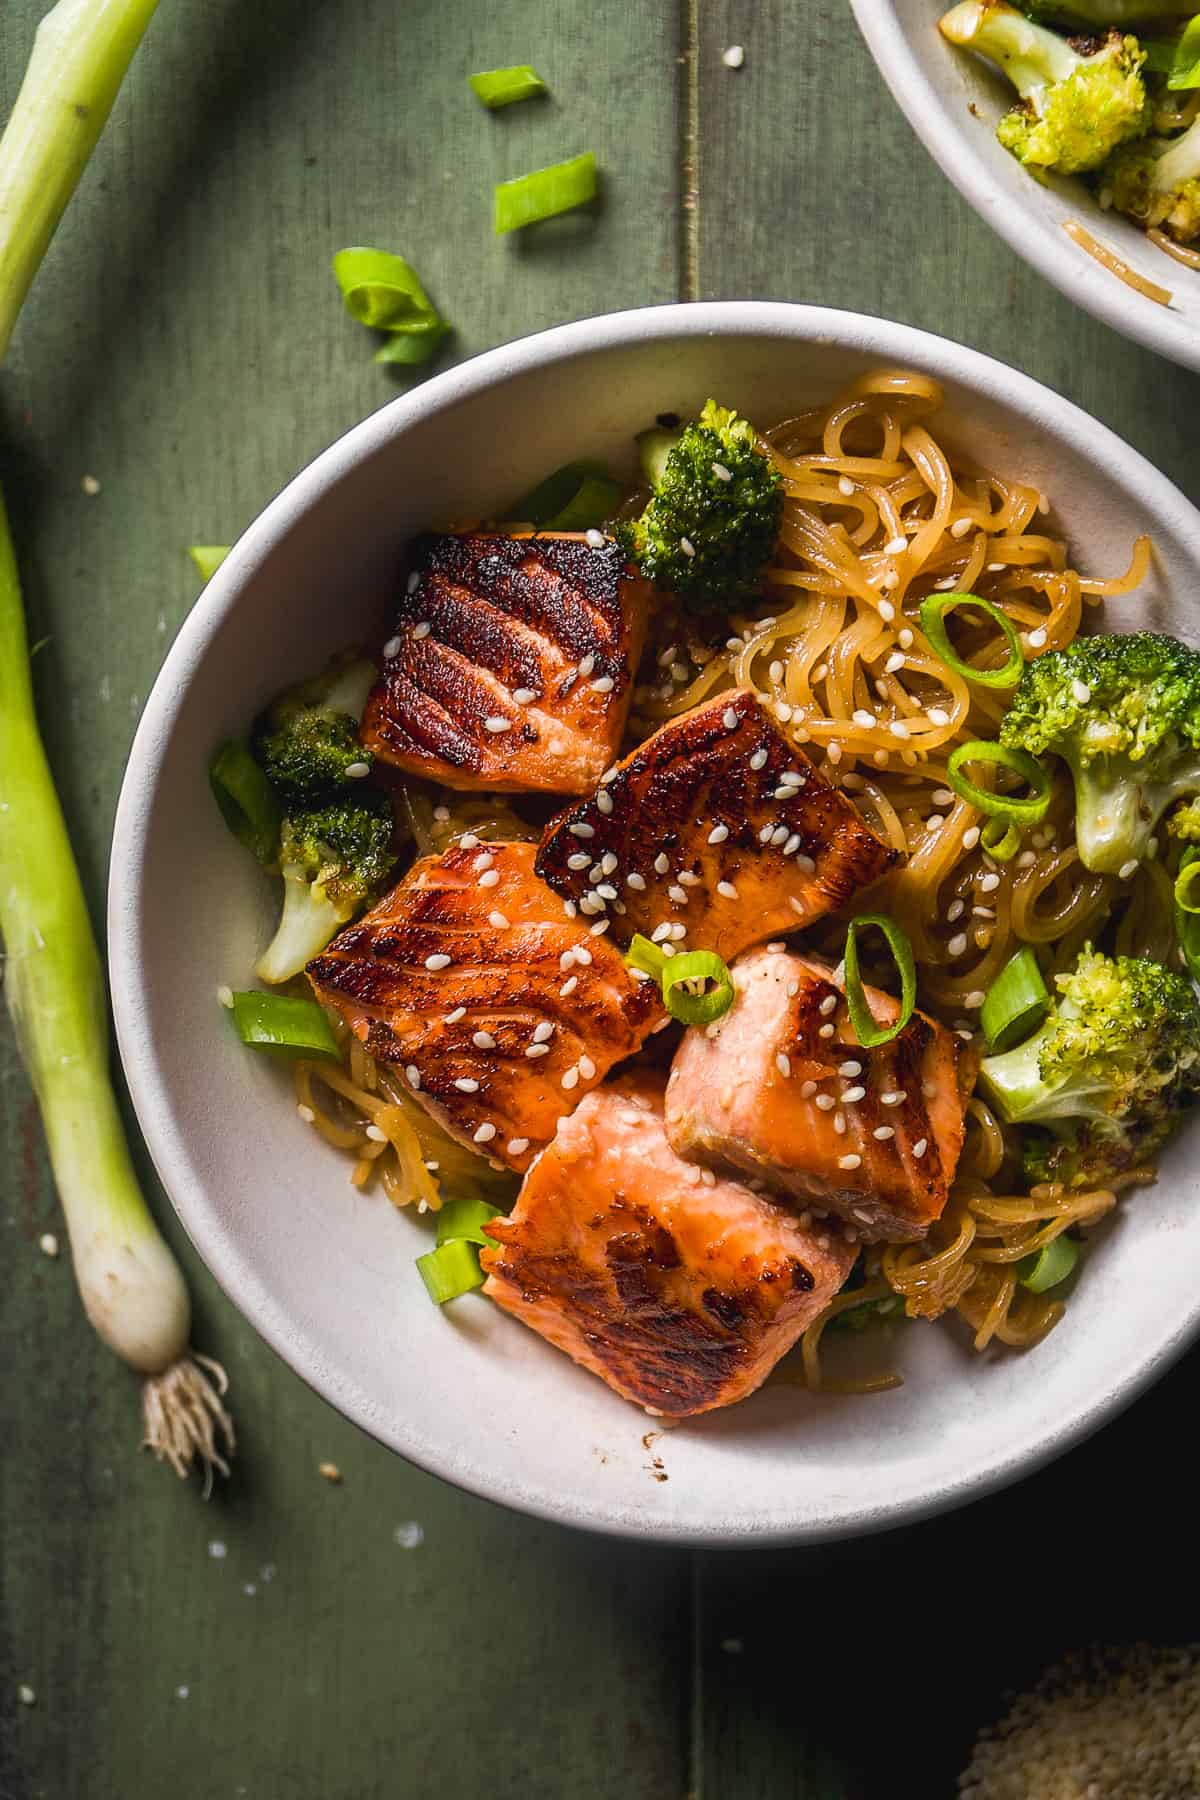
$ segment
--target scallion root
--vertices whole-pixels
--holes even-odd
[[[167,1461],[181,1479],[186,1479],[196,1461],[203,1467],[205,1498],[211,1493],[214,1469],[227,1478],[230,1472],[226,1456],[232,1457],[235,1450],[234,1421],[222,1402],[229,1385],[224,1368],[214,1360],[192,1352],[179,1358],[163,1374],[147,1377],[143,1390],[143,1446],[150,1449],[158,1461]]]

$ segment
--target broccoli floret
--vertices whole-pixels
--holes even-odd
[[[1172,836],[1191,843],[1200,843],[1200,799],[1193,799],[1176,808],[1169,816],[1167,822],[1167,829]]]
[[[1061,756],[1073,772],[1076,799],[1076,835],[1081,861],[1091,870],[1114,873],[1142,857],[1166,808],[1176,800],[1200,793],[1200,654],[1168,636],[1142,632],[1123,635],[1086,637],[1028,663],[1001,728],[1001,742],[1036,755],[1049,751]]]
[[[1102,189],[1111,194],[1114,207],[1148,229],[1159,228],[1184,244],[1200,239],[1200,117],[1181,135],[1171,140],[1151,139],[1119,149],[1101,174]]]
[[[773,463],[757,449],[754,427],[731,411],[709,401],[696,422],[690,423],[671,442],[654,433],[655,445],[643,447],[654,492],[641,517],[618,526],[618,540],[644,576],[700,607],[731,606],[750,599],[759,591],[762,573],[776,548],[784,498],[781,478]]]
[[[1003,0],[963,0],[941,19],[941,31],[954,44],[974,50],[1000,66],[1021,95],[1021,103],[1004,116],[997,129],[998,140],[1023,164],[1074,174],[1097,168],[1126,140],[1146,133],[1151,107],[1141,70],[1146,57],[1137,40],[1112,31],[1092,54],[1085,54],[1046,26],[1033,22]]]
[[[292,688],[275,699],[254,726],[252,752],[285,802],[306,806],[326,797],[355,779],[347,771],[360,765],[370,768],[371,758],[358,739],[358,721],[377,672],[370,663],[337,661],[320,675]]]
[[[385,795],[362,789],[352,796],[289,815],[282,827],[278,868],[284,879],[284,904],[275,936],[255,968],[260,979],[274,984],[301,973],[308,961],[320,953],[336,932],[381,890],[395,862],[392,809]]]
[[[1008,1123],[1047,1128],[1029,1141],[1025,1156],[1026,1173],[1032,1181],[1060,1181],[1073,1188],[1103,1183],[1155,1154],[1200,1086],[1200,1004],[1187,980],[1154,961],[1122,956],[1110,958],[1087,947],[1082,951],[1072,972],[1057,977],[1058,998],[1044,1026],[1021,1047],[983,1060],[980,1075],[981,1089]]]

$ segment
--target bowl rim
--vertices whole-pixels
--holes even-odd
[[[1170,309],[1130,289],[1055,227],[1048,227],[1033,211],[1013,206],[1011,197],[976,147],[973,134],[952,120],[944,96],[926,76],[891,0],[849,0],[857,23],[883,81],[937,165],[984,221],[1026,262],[1070,300],[1122,335],[1188,369],[1200,372],[1200,328],[1193,329]]]
[[[1121,1379],[1087,1400],[1062,1427],[1011,1440],[994,1457],[910,1500],[856,1502],[833,1518],[788,1520],[763,1526],[747,1519],[736,1536],[725,1522],[682,1522],[632,1514],[618,1506],[465,1473],[445,1451],[377,1416],[363,1393],[338,1381],[314,1337],[278,1312],[262,1317],[260,1279],[207,1202],[202,1181],[194,1174],[146,1022],[150,1010],[142,936],[142,871],[147,860],[152,786],[182,698],[220,629],[266,558],[304,512],[358,464],[424,419],[525,371],[569,364],[575,357],[661,340],[730,336],[782,343],[835,344],[883,362],[921,368],[1041,423],[1122,484],[1151,515],[1166,518],[1200,564],[1200,515],[1183,494],[1142,456],[1072,402],[980,352],[906,325],[850,312],[782,302],[741,301],[674,304],[610,313],[546,330],[483,353],[390,402],[345,433],[288,483],[257,517],[203,590],[170,647],[142,713],[128,758],[115,817],[107,909],[109,980],[120,1057],[138,1123],[165,1192],[196,1251],[237,1310],[310,1388],[366,1432],[424,1470],[477,1495],[551,1522],[677,1546],[778,1545],[839,1540],[914,1522],[989,1494],[1042,1467],[1113,1418],[1166,1371],[1200,1332],[1200,1293],[1189,1313],[1152,1341]]]

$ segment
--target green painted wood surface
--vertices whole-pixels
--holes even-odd
[[[971,342],[1036,374],[1106,420],[1200,499],[1200,383],[1094,325],[1008,255],[930,164],[877,78],[840,0],[514,1],[502,9],[469,0],[167,0],[39,284],[0,383],[0,470],[20,537],[48,742],[98,917],[115,795],[138,708],[197,588],[183,546],[232,538],[297,467],[394,390],[336,300],[327,257],[355,239],[406,249],[458,330],[456,356],[571,316],[693,294],[801,298],[894,315]],[[1007,1684],[1089,1635],[1196,1636],[1188,1485],[1174,1472],[1196,1366],[1187,1364],[1095,1443],[1005,1497],[899,1535],[823,1552],[692,1557],[568,1535],[456,1494],[370,1445],[301,1386],[232,1310],[185,1248],[202,1341],[230,1367],[242,1440],[236,1477],[208,1503],[135,1454],[135,1391],[81,1323],[67,1266],[39,1255],[39,1234],[61,1229],[25,1084],[0,1024],[0,1230],[6,1274],[0,1306],[0,1525],[0,1798],[349,1800],[435,1796],[836,1800],[841,1796],[949,1795],[974,1729]],[[490,183],[590,146],[606,170],[601,208],[522,243],[490,238]],[[491,118],[464,89],[469,70],[529,58],[548,76],[554,98]],[[0,107],[12,100],[44,0],[10,0],[0,11]],[[965,1572],[998,1540],[1011,1549],[1013,1577],[982,1591]],[[918,1778],[893,1735],[917,1714],[929,1747]],[[748,53],[735,73],[719,57],[734,40]],[[337,1488],[316,1475],[325,1458],[344,1472]]]

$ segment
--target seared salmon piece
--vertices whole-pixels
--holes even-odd
[[[672,939],[731,958],[753,943],[804,925],[839,907],[892,866],[896,854],[871,832],[846,794],[830,786],[805,756],[790,745],[751,692],[726,692],[664,726],[623,762],[590,799],[560,813],[546,829],[537,861],[538,873],[589,916],[613,915],[613,935],[624,944],[636,933]]]
[[[422,537],[415,545],[410,573],[399,601],[394,635],[384,647],[383,673],[367,701],[361,728],[362,742],[383,762],[457,789],[578,794],[591,790],[614,759],[623,732],[650,609],[651,586],[632,573],[615,541],[591,542],[586,535],[465,533]]]
[[[424,859],[367,915],[340,933],[306,970],[320,1000],[337,1007],[371,1055],[402,1068],[416,1097],[458,1140],[520,1172],[554,1135],[556,1125],[617,1062],[631,1055],[666,1017],[652,981],[641,984],[628,973],[617,950],[564,912],[562,901],[534,875],[534,845],[515,842],[482,843],[468,838],[439,856]]]
[[[715,1027],[688,1029],[674,1059],[667,1090],[666,1129],[676,1152],[715,1168],[748,1174],[812,1207],[840,1215],[863,1240],[920,1239],[943,1211],[962,1146],[966,1105],[976,1073],[976,1056],[961,1039],[918,1011],[895,1040],[871,1050],[861,1049],[848,1016],[842,987],[825,964],[771,946],[746,955],[733,967],[736,1001]],[[888,994],[865,988],[872,1013],[881,1025],[895,1021],[899,1004]]]
[[[755,1389],[844,1283],[858,1251],[835,1225],[806,1231],[793,1215],[734,1179],[714,1178],[675,1156],[664,1132],[660,1078],[632,1073],[589,1095],[566,1120],[527,1176],[512,1215],[487,1226],[500,1248],[482,1251],[488,1295],[629,1400],[668,1416],[681,1417],[732,1404]]]

